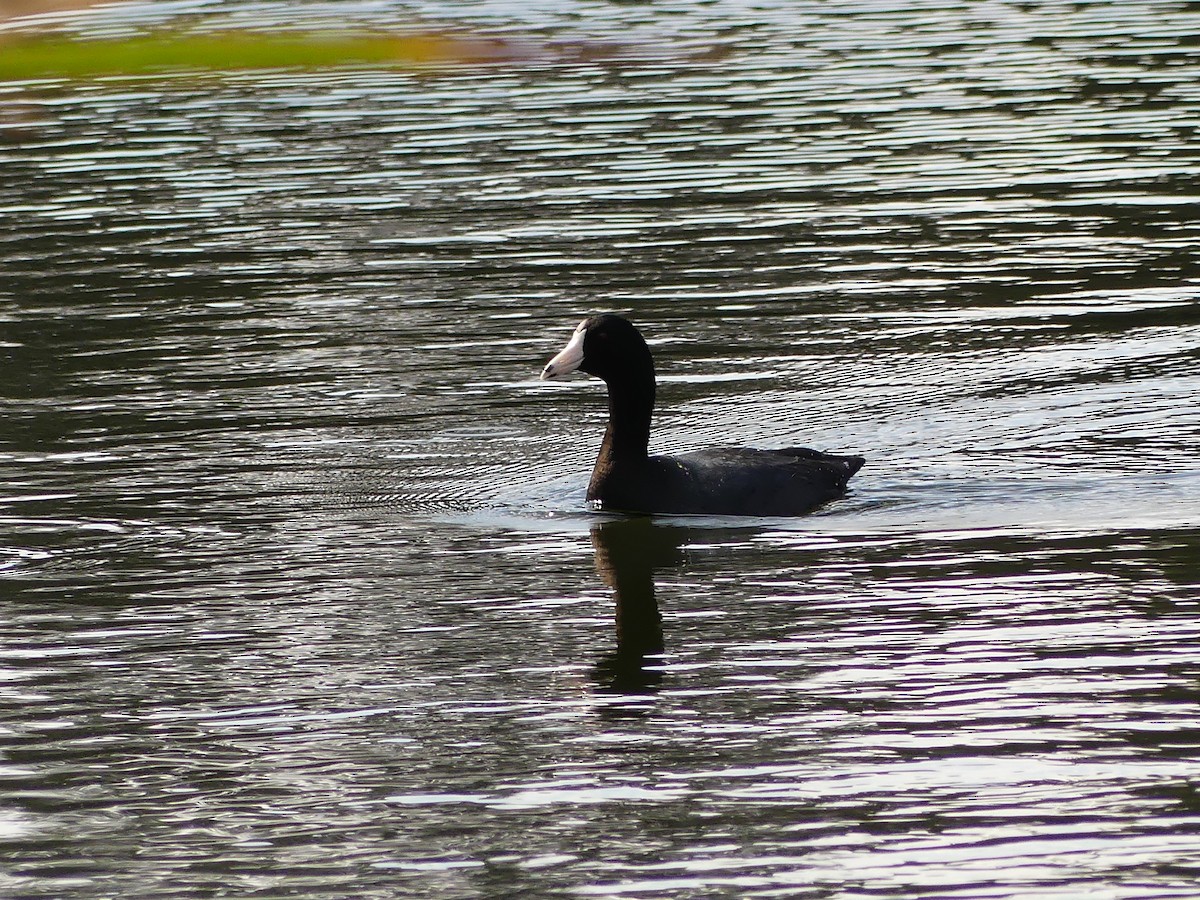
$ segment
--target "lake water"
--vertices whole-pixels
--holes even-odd
[[[87,28],[110,34],[143,23],[431,22],[548,45],[546,57],[427,75],[373,69],[0,85],[0,894],[12,898],[319,897],[1192,898],[1200,875],[1200,203],[1200,11],[1194,3],[615,3],[556,1],[539,4],[161,4],[95,12]],[[586,313],[624,310],[651,340],[661,379],[653,447],[806,445],[869,457],[847,497],[802,520],[607,519],[586,511],[583,493],[605,418],[602,384],[583,377],[545,385],[536,375]]]

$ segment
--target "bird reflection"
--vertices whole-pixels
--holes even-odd
[[[653,576],[656,569],[678,565],[685,560],[681,548],[685,538],[686,529],[658,524],[647,516],[604,520],[591,529],[596,567],[603,580],[615,591],[617,649],[599,661],[594,670],[595,677],[603,688],[622,693],[646,693],[654,691],[662,680],[662,672],[654,660],[664,649],[662,621],[655,597]]]

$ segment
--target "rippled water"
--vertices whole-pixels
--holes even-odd
[[[133,5],[94,14],[98,32],[198,15],[236,24],[425,19],[546,43],[619,43],[590,62],[541,61],[429,75],[367,70],[0,86],[0,598],[0,893],[14,897],[1193,897],[1200,872],[1200,270],[1198,10],[1188,3],[611,4],[559,1],[535,5]],[[603,520],[585,512],[582,495],[603,422],[602,387],[586,379],[542,385],[535,376],[584,313],[625,309],[651,338],[662,380],[654,446],[805,444],[870,457],[847,498],[804,520]]]

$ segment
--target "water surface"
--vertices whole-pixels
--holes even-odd
[[[422,75],[373,70],[6,85],[0,150],[0,597],[0,890],[11,897],[1193,897],[1200,868],[1200,621],[1200,411],[1197,15],[1189,4],[711,4],[416,5],[387,11],[544,42],[613,41],[623,48],[603,58]],[[584,378],[542,385],[535,376],[585,313],[623,309],[651,339],[661,378],[654,447],[803,444],[870,457],[847,498],[800,520],[613,520],[588,513],[582,496],[605,416],[601,386]],[[201,19],[245,25],[329,20],[329,7],[230,3],[196,6]],[[84,26],[103,34],[182,14],[132,5]],[[348,4],[338,19],[378,25],[380,8]]]

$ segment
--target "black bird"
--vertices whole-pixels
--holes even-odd
[[[775,450],[721,447],[668,456],[650,456],[647,449],[655,394],[654,364],[648,346],[637,328],[619,315],[601,314],[582,321],[564,349],[547,363],[540,378],[555,379],[577,369],[602,379],[608,387],[609,421],[587,491],[587,500],[600,509],[641,513],[774,516],[798,516],[842,495],[850,477],[865,463],[863,457],[831,455],[798,446]]]

